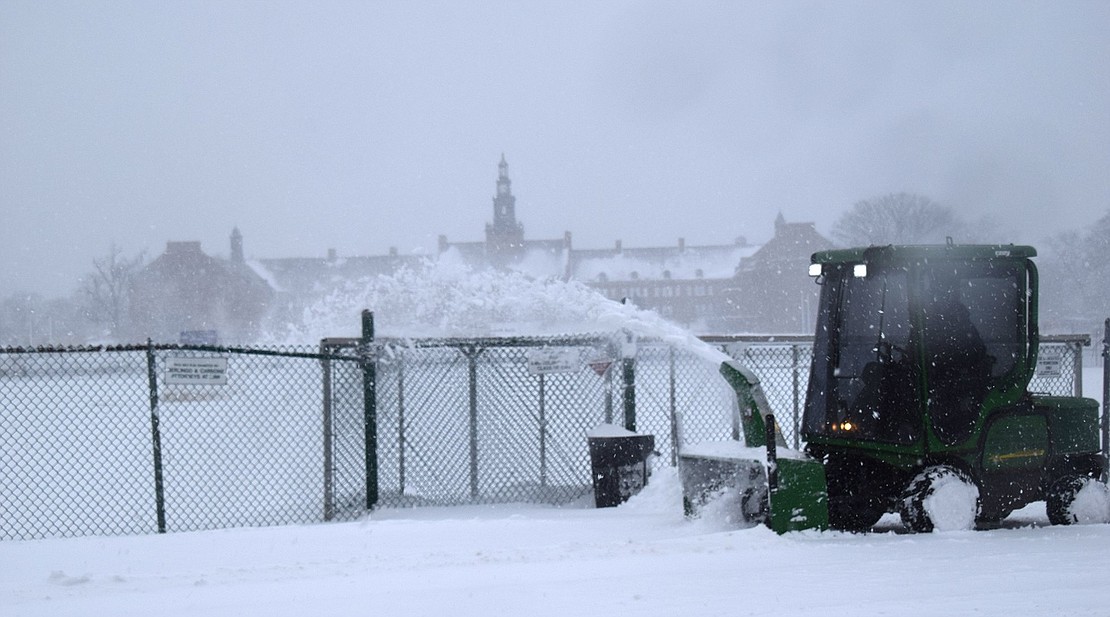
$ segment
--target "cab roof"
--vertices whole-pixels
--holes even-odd
[[[985,260],[1023,260],[1034,257],[1037,253],[1034,247],[1026,245],[969,245],[947,244],[945,245],[893,245],[862,247],[821,251],[814,253],[811,257],[811,263],[820,264],[893,263],[901,263],[928,260],[974,261]]]

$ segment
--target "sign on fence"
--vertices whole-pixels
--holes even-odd
[[[165,362],[165,383],[169,385],[227,385],[227,358],[166,357]]]
[[[1058,377],[1062,376],[1065,347],[1056,347],[1042,346],[1039,351],[1036,369],[1036,376],[1041,377]]]
[[[604,377],[610,367],[613,363],[613,359],[605,357],[591,359],[588,363],[592,370],[600,377]]]
[[[580,351],[576,348],[543,347],[529,350],[528,355],[528,368],[530,373],[534,375],[556,373],[568,373],[577,372],[580,368]]]

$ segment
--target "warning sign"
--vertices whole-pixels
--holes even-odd
[[[1036,369],[1036,375],[1039,377],[1059,377],[1062,375],[1064,350],[1060,347],[1049,347],[1041,346],[1039,354]]]
[[[592,360],[588,363],[592,370],[600,377],[604,377],[608,371],[614,360],[607,358],[599,358]]]
[[[580,354],[577,348],[540,348],[530,350],[528,356],[528,369],[531,374],[567,373],[575,372],[580,369]]]
[[[165,383],[172,385],[227,385],[227,358],[167,357],[165,363]]]

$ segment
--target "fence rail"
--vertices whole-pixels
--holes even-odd
[[[145,344],[109,347],[0,349],[0,540],[60,536],[132,534],[351,519],[362,515],[369,505],[399,506],[526,501],[562,504],[589,497],[590,481],[585,432],[601,423],[621,424],[656,436],[657,465],[674,465],[680,443],[739,437],[734,397],[713,366],[688,351],[654,340],[630,341],[624,333],[532,339],[373,340],[372,329],[364,339],[326,339],[319,347],[245,348]],[[812,346],[808,337],[712,337],[705,339],[756,371],[788,441],[800,446],[799,424]],[[1065,395],[1081,393],[1082,352],[1090,337],[1044,337],[1042,361],[1031,389]]]

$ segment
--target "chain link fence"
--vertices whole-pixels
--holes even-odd
[[[322,519],[321,362],[315,348],[240,349],[167,345],[142,345],[48,350],[0,349],[0,539],[145,533],[316,521]]]
[[[586,432],[602,423],[624,425],[656,437],[655,467],[675,464],[680,444],[740,437],[734,397],[713,362],[662,341],[630,341],[625,334],[534,339],[392,340],[327,339],[318,347],[240,349],[167,345],[0,351],[0,539],[147,533],[352,519],[361,516],[369,505],[406,506],[509,502],[569,503],[590,498],[591,484]],[[788,441],[797,447],[812,345],[810,338],[713,337],[706,340],[754,369]],[[1046,337],[1032,390],[1071,396],[1081,392],[1082,348],[1090,343],[1088,337]]]
[[[0,531],[2,540],[53,536],[145,533],[157,531],[154,497],[154,475],[151,452],[151,421],[146,354],[145,350],[122,349],[118,351],[80,350],[62,353],[0,354],[0,405],[4,411],[0,427]]]

